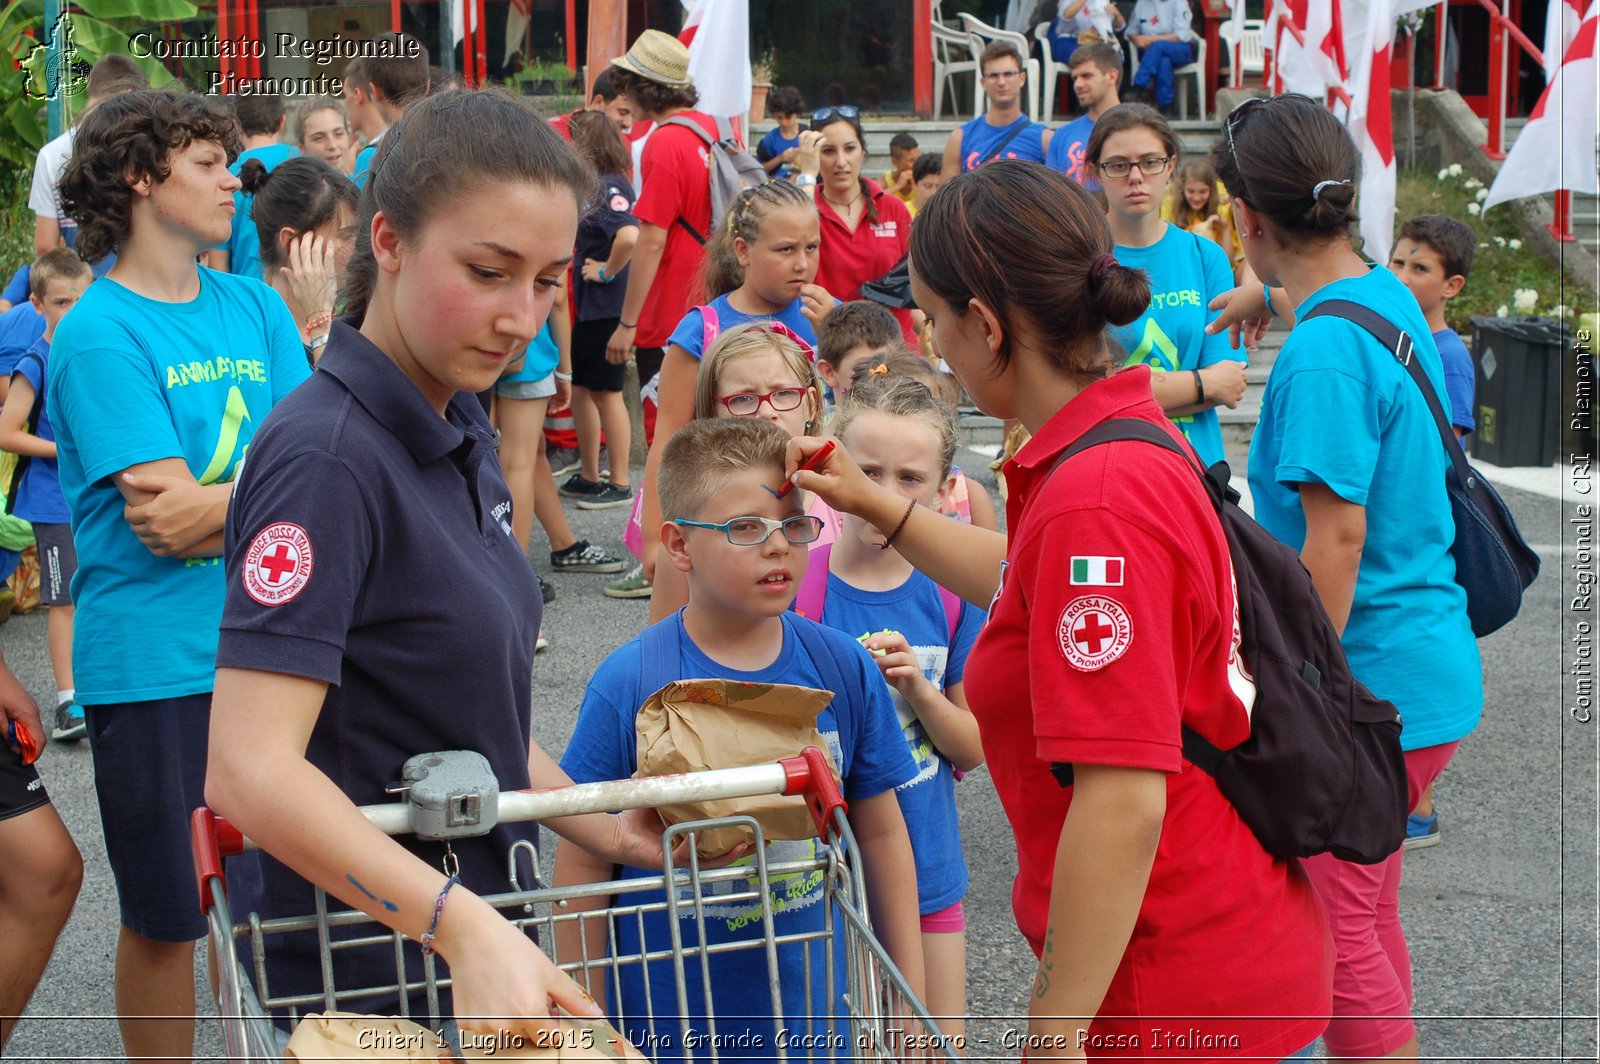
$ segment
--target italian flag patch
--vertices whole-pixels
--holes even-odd
[[[1092,556],[1072,556],[1070,567],[1070,585],[1075,586],[1122,586],[1124,582],[1124,559],[1120,557]]]

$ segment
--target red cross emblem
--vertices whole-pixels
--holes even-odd
[[[1058,624],[1058,639],[1063,656],[1071,666],[1084,671],[1095,671],[1121,657],[1132,643],[1131,620],[1123,604],[1106,596],[1090,595],[1073,600],[1063,611]]]
[[[265,527],[252,541],[244,559],[243,578],[245,589],[252,599],[265,606],[277,606],[292,600],[309,582],[313,566],[313,553],[309,537],[302,527],[291,523],[282,522]]]

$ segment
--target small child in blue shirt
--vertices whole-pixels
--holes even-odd
[[[68,510],[59,480],[55,435],[44,400],[51,337],[62,318],[75,305],[93,279],[91,268],[73,249],[62,247],[46,252],[33,264],[29,277],[29,301],[43,319],[43,333],[16,362],[4,407],[0,409],[0,449],[17,455],[21,468],[10,510],[33,525],[39,558],[41,604],[48,606],[47,640],[57,691],[57,706],[52,738],[65,743],[80,740],[86,732],[84,711],[75,703],[71,655],[74,615],[70,584],[77,567]]]
[[[1460,336],[1446,324],[1444,313],[1448,301],[1458,295],[1467,282],[1476,243],[1470,227],[1444,215],[1423,215],[1404,223],[1390,260],[1390,269],[1415,297],[1431,331],[1442,362],[1451,425],[1465,446],[1465,436],[1475,429],[1475,376],[1471,356]],[[1416,808],[1408,817],[1406,849],[1427,848],[1440,840],[1438,817],[1433,805],[1433,787],[1431,782],[1421,795]]]
[[[689,604],[605,659],[589,685],[561,765],[577,783],[632,777],[638,766],[636,717],[653,690],[644,690],[644,640],[665,637],[675,670],[668,680],[699,678],[793,684],[834,691],[834,700],[816,718],[841,777],[876,934],[920,998],[924,963],[917,917],[916,864],[895,789],[917,775],[885,684],[869,653],[850,636],[821,626],[789,611],[823,521],[804,512],[798,491],[778,499],[789,435],[764,417],[695,419],[666,443],[659,478],[662,562],[686,574]],[[760,946],[717,953],[711,963],[709,1003],[697,958],[686,960],[687,1016],[715,1015],[720,1056],[772,1059],[781,1042],[839,1036],[827,1025],[842,1013],[843,953],[835,939],[832,1002],[827,999],[824,941],[790,942],[777,947],[782,1003],[768,1000],[767,954]],[[614,976],[594,977],[587,989],[596,996],[615,988],[621,997],[607,1004],[617,1026],[659,1062],[675,1060],[690,1043],[675,1020],[648,1024],[678,1010],[673,965],[654,961],[645,972],[638,963],[619,966]],[[581,943],[575,923],[557,928],[557,954],[564,962],[588,956],[636,957],[673,946],[666,911],[615,921],[616,941],[608,942],[605,921],[588,921]],[[829,916],[822,877],[797,879],[773,878],[767,906],[778,938],[826,929]],[[763,889],[752,866],[749,881],[732,884],[734,901],[709,893],[703,905],[705,944],[761,942],[763,905],[737,896]],[[555,883],[565,885],[647,877],[659,873],[612,865],[564,844],[556,854]],[[816,840],[771,843],[767,861],[805,860],[821,855]],[[702,945],[699,915],[691,903],[677,927],[686,951]],[[629,905],[663,898],[657,893],[628,895]],[[574,908],[597,908],[604,898],[573,902]],[[853,1040],[839,1047],[849,1057]],[[735,867],[754,865],[746,856]]]
[[[774,179],[788,179],[794,170],[789,164],[797,154],[800,131],[800,119],[805,110],[804,98],[797,87],[783,86],[773,90],[767,101],[767,109],[773,114],[778,126],[767,133],[758,144],[756,157]]]

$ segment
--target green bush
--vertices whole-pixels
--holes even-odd
[[[1539,315],[1576,321],[1575,315],[1595,311],[1594,297],[1564,279],[1559,268],[1526,245],[1510,210],[1500,206],[1484,215],[1480,208],[1488,189],[1456,165],[1440,171],[1405,170],[1399,174],[1396,203],[1396,230],[1406,220],[1423,214],[1442,214],[1466,223],[1474,232],[1478,244],[1466,286],[1447,306],[1447,323],[1460,334],[1470,335],[1472,315]]]
[[[31,184],[31,173],[12,170],[0,170],[0,286],[7,282],[17,267],[33,259],[34,214],[27,206],[28,195]]]

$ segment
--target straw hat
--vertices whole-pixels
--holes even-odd
[[[689,55],[688,48],[676,38],[662,31],[647,28],[633,43],[626,54],[613,60],[614,65],[669,88],[689,88],[693,83],[688,74]]]

